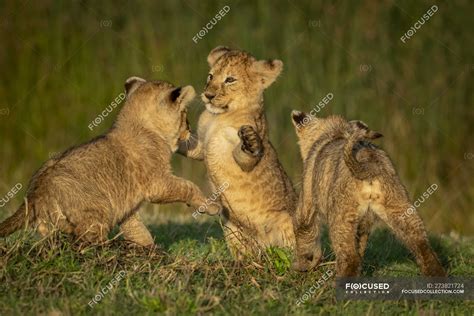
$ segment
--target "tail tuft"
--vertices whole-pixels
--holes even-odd
[[[358,150],[362,149],[362,147],[369,148],[376,148],[376,146],[366,141],[369,140],[373,140],[384,136],[381,133],[370,130],[364,122],[360,121],[349,121],[351,128],[347,131],[345,136],[347,140],[344,150],[344,159],[348,167],[356,178],[363,180],[372,178],[378,175],[380,171],[375,161],[373,161],[372,150],[367,153],[369,156],[364,159],[366,161],[360,161],[355,157]]]

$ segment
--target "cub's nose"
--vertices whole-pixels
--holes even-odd
[[[210,101],[215,97],[215,94],[210,93],[206,93],[204,94],[206,98]]]

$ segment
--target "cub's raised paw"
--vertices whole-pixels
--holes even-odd
[[[255,157],[263,155],[263,149],[262,142],[259,136],[252,126],[248,125],[244,125],[239,128],[238,135],[242,142],[241,147],[242,151]]]
[[[212,216],[214,215],[218,215],[222,212],[222,208],[221,204],[213,202],[211,202],[206,209],[205,213]]]
[[[212,215],[210,216],[218,215],[222,212],[222,208],[221,204],[214,202],[209,202],[204,205],[200,206],[193,214],[193,216],[197,217],[199,214],[203,214]]]

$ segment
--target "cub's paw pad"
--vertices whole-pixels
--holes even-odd
[[[242,142],[241,148],[244,152],[249,154],[253,156],[261,156],[263,153],[263,149],[261,140],[257,133],[252,126],[248,125],[244,125],[239,128],[238,135]]]

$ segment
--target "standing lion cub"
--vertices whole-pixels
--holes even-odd
[[[423,274],[430,276],[444,276],[445,272],[429,244],[422,220],[416,213],[406,214],[411,207],[408,195],[397,174],[390,159],[385,152],[369,141],[383,135],[372,131],[360,121],[347,121],[340,117],[317,118],[298,111],[293,111],[292,120],[295,125],[304,164],[303,185],[295,217],[296,259],[294,266],[295,270],[305,271],[316,266],[321,258],[320,233],[320,226],[322,222],[328,223],[331,242],[336,256],[336,276],[358,276],[371,227],[376,217],[384,221],[405,244],[413,254]]]
[[[193,87],[189,86],[178,88],[164,81],[149,81],[136,77],[130,77],[125,84],[127,99],[110,131],[86,144],[69,149],[60,156],[50,159],[39,169],[30,182],[25,201],[20,207],[17,212],[0,225],[0,237],[6,236],[28,224],[36,224],[42,236],[55,229],[72,234],[80,240],[90,243],[98,243],[106,240],[108,233],[118,223],[125,239],[143,246],[153,245],[153,238],[138,216],[137,211],[142,202],[163,203],[184,202],[196,209],[205,204],[206,199],[197,186],[191,182],[173,175],[170,163],[171,156],[178,146],[178,140],[188,136],[186,116],[187,104],[196,96]],[[207,207],[207,213],[218,213],[219,207],[213,204]]]
[[[296,196],[291,182],[278,160],[277,154],[269,139],[267,123],[264,111],[263,92],[277,79],[284,65],[280,60],[258,60],[246,52],[221,46],[212,50],[207,57],[210,68],[205,89],[202,96],[206,109],[200,116],[198,126],[198,139],[181,145],[179,152],[194,159],[204,160],[212,186],[217,189],[227,183],[228,187],[220,195],[224,210],[223,215],[226,242],[234,257],[241,258],[244,254],[252,253],[260,247],[270,246],[293,247],[295,242],[292,221],[296,200]]]

